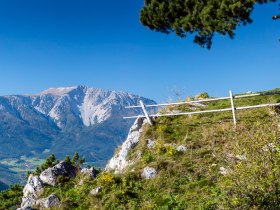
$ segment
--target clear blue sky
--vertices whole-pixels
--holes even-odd
[[[254,23],[248,26],[239,28],[233,40],[217,35],[214,40],[214,45],[210,51],[202,48],[192,42],[192,38],[182,39],[173,35],[167,35],[151,31],[140,24],[139,13],[144,0],[23,0],[0,0],[0,95],[31,93],[37,93],[49,87],[71,86],[80,84],[112,90],[119,90],[139,94],[156,100],[160,102],[168,100],[173,94],[174,90],[181,92],[182,96],[193,95],[202,91],[207,91],[210,95],[217,96],[227,95],[230,88],[235,92],[253,91],[271,89],[280,86],[279,58],[280,54],[280,21],[272,21],[271,16],[280,13],[277,3],[257,6],[253,14]]]

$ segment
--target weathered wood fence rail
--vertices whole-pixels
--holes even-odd
[[[280,106],[280,103],[268,104],[262,104],[250,106],[236,107],[235,108],[234,99],[241,98],[260,96],[261,95],[260,93],[243,95],[233,96],[232,91],[229,91],[229,96],[227,97],[221,97],[217,98],[205,99],[190,101],[185,102],[167,103],[159,104],[145,105],[143,101],[141,99],[140,101],[140,105],[138,106],[130,106],[124,107],[129,109],[132,108],[141,108],[144,114],[145,115],[134,116],[122,117],[125,119],[142,118],[146,118],[149,124],[153,125],[152,119],[150,118],[155,117],[173,116],[186,115],[190,115],[206,113],[212,113],[230,111],[232,112],[234,126],[237,122],[236,117],[236,110],[252,109],[266,107]],[[147,107],[159,107],[175,105],[190,104],[205,102],[217,101],[222,100],[228,100],[226,99],[230,99],[231,105],[231,107],[222,109],[210,110],[197,111],[189,112],[176,113],[156,114],[148,114]]]

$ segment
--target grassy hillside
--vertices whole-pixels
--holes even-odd
[[[83,178],[79,176],[56,187],[48,187],[43,197],[55,192],[62,200],[62,209],[280,209],[280,140],[279,136],[280,126],[279,108],[260,108],[249,110],[237,111],[237,127],[233,126],[231,112],[187,116],[163,117],[156,119],[154,126],[145,125],[140,143],[130,152],[129,158],[136,163],[121,174],[116,175],[112,173],[102,172],[93,180],[86,179],[83,185],[79,186],[78,182]],[[276,90],[265,92],[265,95],[249,98],[235,99],[236,106],[243,106],[267,103],[280,103],[280,93]],[[142,169],[147,166],[154,167],[159,174],[155,179],[146,180],[141,178]],[[227,100],[214,102],[203,103],[207,106],[194,109],[208,109],[227,108],[231,103]],[[161,112],[180,111],[192,111],[194,107],[186,105],[167,107]],[[104,187],[102,192],[96,195],[90,195],[90,190],[100,186]],[[155,148],[147,149],[147,138],[156,141]],[[181,152],[175,150],[178,145],[185,145],[188,150]],[[141,153],[141,158],[137,159]]]

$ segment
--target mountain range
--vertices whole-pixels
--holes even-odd
[[[85,157],[87,162],[92,163],[96,166],[100,167],[104,167],[107,161],[113,154],[115,148],[123,142],[133,122],[132,120],[123,120],[122,117],[129,115],[137,115],[141,113],[141,109],[125,109],[126,106],[139,104],[139,100],[143,100],[147,104],[155,104],[153,100],[148,99],[135,95],[123,92],[109,91],[98,88],[94,88],[85,86],[73,86],[75,87],[55,88],[50,88],[38,94],[28,95],[20,95],[0,96],[0,165],[11,171],[10,178],[1,176],[1,166],[0,169],[0,181],[6,184],[10,184],[18,180],[13,173],[21,174],[27,170],[31,170],[43,159],[53,153],[59,158],[63,158],[67,155],[72,155],[77,151],[80,155]]]

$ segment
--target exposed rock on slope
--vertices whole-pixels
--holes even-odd
[[[46,198],[38,199],[40,200],[36,201],[36,207],[37,205],[40,209],[43,208],[50,208],[59,207],[60,205],[60,200],[56,194],[52,194]]]
[[[91,190],[90,194],[95,195],[96,195],[101,192],[102,192],[102,187],[98,187],[96,188],[92,190]]]
[[[90,178],[92,178],[96,176],[98,172],[95,168],[91,167],[92,168],[85,168],[81,170],[81,174],[82,174],[89,177]]]
[[[151,179],[156,177],[157,176],[157,172],[154,168],[150,167],[145,167],[143,170],[142,175],[141,173],[142,178],[147,179]]]
[[[126,140],[122,145],[119,152],[111,159],[110,160],[107,165],[106,168],[107,171],[114,171],[117,173],[121,171],[130,165],[133,162],[128,161],[127,158],[128,152],[136,146],[139,142],[142,130],[142,127],[144,123],[145,125],[145,120],[142,119],[144,118],[138,118],[133,125],[130,130],[128,136]]]
[[[74,177],[76,176],[77,172],[77,168],[71,165],[73,164],[66,162],[62,162],[52,167],[47,169],[40,174],[40,178],[44,184],[46,184],[54,186],[58,183],[58,180],[59,176]]]
[[[30,175],[26,184],[23,190],[23,196],[21,205],[21,209],[24,210],[30,208],[34,205],[36,204],[36,199],[43,194],[44,191],[43,184],[42,180],[37,176]]]

